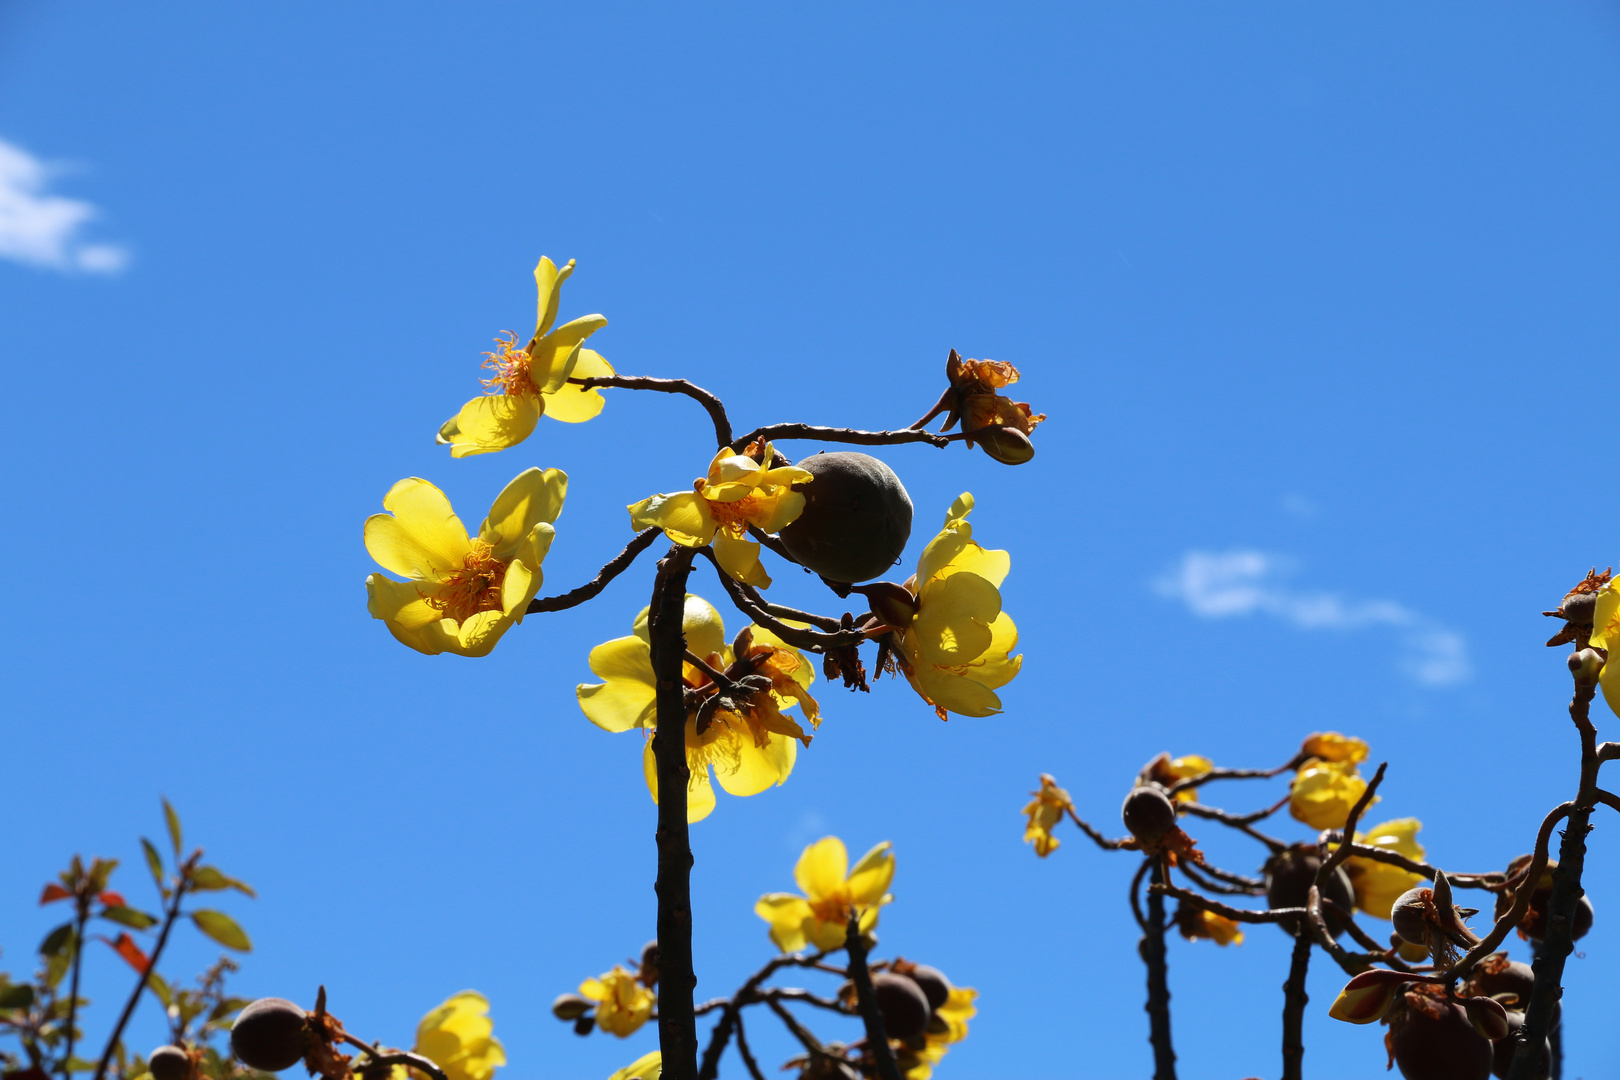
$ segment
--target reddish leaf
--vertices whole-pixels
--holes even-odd
[[[42,906],[46,904],[71,897],[71,893],[60,885],[52,883],[45,886],[39,902]]]
[[[99,894],[98,898],[100,902],[109,907],[126,907],[127,903],[120,893],[110,890],[105,890]]]
[[[99,935],[99,939],[110,945],[137,973],[144,974],[149,966],[150,962],[146,955],[137,945],[128,933],[121,933],[116,941]]]

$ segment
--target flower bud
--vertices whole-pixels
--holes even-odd
[[[832,581],[852,583],[879,577],[898,561],[911,532],[913,506],[897,475],[879,459],[856,451],[815,454],[797,463],[815,478],[793,488],[806,499],[800,516],[780,530],[780,537],[788,552],[801,564]]]
[[[1509,1035],[1509,1028],[1506,1011],[1502,1005],[1493,998],[1476,996],[1463,999],[1462,1003],[1469,1020],[1476,1031],[1483,1037],[1494,1042]]]
[[[154,1049],[148,1058],[148,1068],[154,1080],[189,1080],[192,1075],[192,1063],[190,1057],[183,1048],[172,1045],[166,1045]]]
[[[273,997],[254,1000],[239,1013],[233,1025],[230,1039],[232,1051],[239,1060],[250,1068],[263,1072],[278,1072],[289,1068],[304,1058],[310,1037],[305,1011],[288,1000]]]
[[[926,1031],[931,1012],[928,1000],[919,984],[908,977],[887,972],[872,974],[873,989],[878,1009],[882,1017],[885,1031],[888,1036],[905,1041],[921,1037]]]
[[[593,1006],[592,1002],[578,995],[565,993],[556,998],[551,1008],[554,1016],[561,1021],[570,1022],[576,1021],[589,1012]]]
[[[1568,665],[1577,686],[1588,687],[1596,684],[1604,664],[1604,659],[1595,649],[1585,648],[1571,654],[1568,660]]]
[[[659,948],[657,940],[646,943],[641,953],[638,978],[643,985],[650,989],[657,984],[659,976]]]
[[[1155,785],[1143,785],[1135,788],[1127,795],[1122,807],[1123,824],[1139,842],[1150,844],[1177,827],[1177,813],[1174,805],[1162,789]]]
[[[588,1015],[584,1015],[575,1020],[573,1029],[576,1035],[583,1037],[590,1035],[595,1027],[595,1021],[594,1016]]]
[[[917,611],[916,598],[906,588],[888,581],[880,581],[859,587],[859,591],[868,599],[872,613],[884,624],[901,629],[911,626]]]
[[[1597,595],[1596,591],[1577,591],[1566,596],[1559,609],[1560,616],[1577,626],[1588,627],[1593,625]]]
[[[1391,917],[1393,928],[1403,941],[1413,945],[1427,946],[1429,942],[1430,911],[1433,907],[1432,890],[1424,885],[1410,889],[1401,895],[1392,906]]]
[[[1030,461],[1036,453],[1032,443],[1027,435],[1015,428],[1004,426],[993,426],[977,430],[972,437],[992,459],[1007,465],[1018,465]]]
[[[1408,991],[1390,1012],[1388,1044],[1391,1054],[1406,1080],[1487,1080],[1493,1060],[1493,1044],[1476,1031],[1461,1003],[1445,998],[1441,989],[1424,986]]]
[[[953,987],[947,977],[937,969],[927,965],[918,964],[913,966],[905,974],[916,982],[923,992],[931,1009],[936,1010],[946,1004]]]

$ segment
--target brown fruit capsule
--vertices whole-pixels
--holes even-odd
[[[1522,1012],[1528,1004],[1534,981],[1533,970],[1530,965],[1509,959],[1506,953],[1493,953],[1476,966],[1469,978],[1468,987],[1473,995],[1494,996],[1511,993],[1517,1001],[1508,1004],[1510,1008]]]
[[[948,1000],[952,985],[946,976],[936,968],[926,965],[916,964],[907,974],[922,990],[931,1008],[936,1010],[945,1005]]]
[[[154,1080],[189,1080],[192,1074],[192,1064],[189,1056],[180,1046],[166,1045],[154,1049],[148,1059],[148,1068]]]
[[[878,1009],[882,1017],[886,1034],[894,1038],[905,1040],[919,1038],[925,1033],[931,1013],[928,1001],[921,987],[910,978],[887,972],[878,972],[871,977]]]
[[[786,550],[803,565],[830,580],[852,584],[881,576],[896,564],[910,535],[913,513],[912,502],[896,474],[879,459],[855,451],[816,454],[797,463],[816,478],[794,488],[806,497],[802,514],[779,531]]]
[[[1546,936],[1548,910],[1552,892],[1551,877],[1558,864],[1556,860],[1548,859],[1543,877],[1543,883],[1534,890],[1527,912],[1518,926],[1522,933],[1531,940],[1540,943]],[[1578,901],[1573,919],[1572,940],[1578,940],[1591,930],[1595,911],[1588,896],[1583,895]],[[1512,902],[1507,893],[1497,893],[1492,918],[1499,918],[1509,910]],[[1532,856],[1525,855],[1512,860],[1506,872],[1511,877],[1531,861]]]
[[[1490,1074],[1493,1061],[1493,1044],[1477,1033],[1460,1004],[1442,998],[1408,991],[1390,1014],[1389,1048],[1405,1080],[1485,1080]]]
[[[1429,912],[1433,906],[1432,889],[1426,886],[1418,886],[1404,892],[1392,905],[1391,920],[1393,928],[1402,940],[1414,945],[1427,946],[1429,938]]]
[[[1159,839],[1177,827],[1177,813],[1174,805],[1167,795],[1157,785],[1143,785],[1135,788],[1127,795],[1122,806],[1122,818],[1125,826],[1138,841],[1150,843]]]
[[[309,1038],[305,1012],[292,1002],[278,998],[265,998],[254,1001],[243,1009],[234,1022],[231,1033],[231,1048],[237,1058],[252,1069],[267,1072],[277,1072],[289,1068],[304,1058]]]
[[[1517,1050],[1523,1023],[1523,1012],[1509,1011],[1508,1016],[1509,1035],[1493,1043],[1493,1060],[1491,1070],[1492,1075],[1502,1080],[1508,1077],[1514,1055]],[[1550,1040],[1544,1040],[1540,1060],[1533,1074],[1533,1080],[1547,1080],[1551,1070],[1551,1051]]]
[[[1263,875],[1266,881],[1268,906],[1272,908],[1306,907],[1309,890],[1321,865],[1321,859],[1314,845],[1299,843],[1272,856],[1263,867]],[[1354,892],[1348,876],[1341,865],[1328,877],[1319,894],[1322,900],[1331,901],[1347,912],[1354,910]],[[1322,910],[1326,924],[1335,937],[1344,931],[1345,918],[1324,904]],[[1298,934],[1300,919],[1284,918],[1277,924],[1290,935]]]

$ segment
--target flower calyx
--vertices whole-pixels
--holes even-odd
[[[977,442],[993,460],[1010,465],[1023,464],[1034,457],[1034,448],[1029,436],[1037,425],[1046,419],[1045,414],[1035,414],[1028,403],[1013,401],[997,392],[1020,379],[1019,371],[1011,363],[988,360],[964,359],[952,348],[947,361],[946,372],[949,385],[931,411],[911,426],[921,428],[942,412],[946,415],[939,431],[947,431],[959,421],[962,425],[961,437],[971,449]]]
[[[1448,967],[1458,959],[1458,949],[1467,950],[1472,948],[1481,941],[1465,924],[1464,919],[1478,913],[1475,909],[1457,907],[1453,904],[1451,887],[1443,872],[1437,872],[1433,887],[1416,887],[1407,891],[1392,905],[1391,920],[1395,931],[1405,942],[1425,947],[1438,965]]]
[[[1593,569],[1565,595],[1557,609],[1542,612],[1543,616],[1560,618],[1566,620],[1565,626],[1546,643],[1549,648],[1573,642],[1580,649],[1585,649],[1593,629],[1597,595],[1612,579],[1612,567],[1600,573]]]
[[[1201,864],[1204,860],[1203,854],[1196,849],[1196,841],[1182,830],[1177,823],[1177,808],[1161,786],[1151,783],[1137,785],[1127,796],[1122,805],[1122,821],[1132,836],[1121,843],[1121,847],[1151,855],[1163,855],[1171,866],[1184,859]]]

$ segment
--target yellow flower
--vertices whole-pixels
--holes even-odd
[[[543,414],[571,424],[588,420],[600,413],[604,403],[599,391],[568,384],[568,379],[614,375],[613,369],[597,352],[581,347],[584,340],[608,323],[602,315],[589,315],[554,328],[562,283],[571,275],[575,264],[572,259],[559,270],[549,258],[542,257],[533,272],[539,292],[536,330],[525,347],[518,348],[516,335],[509,332],[496,340],[497,351],[485,354],[494,376],[483,381],[491,393],[473,399],[441,427],[436,441],[450,445],[453,458],[504,450],[521,442],[532,432]]]
[[[1145,778],[1169,789],[1178,781],[1209,772],[1214,768],[1213,761],[1197,754],[1171,759],[1167,753],[1161,753],[1143,771]],[[1189,788],[1175,793],[1174,799],[1184,802],[1198,802],[1197,788]]]
[[[1062,818],[1065,812],[1072,809],[1072,802],[1068,793],[1057,785],[1054,778],[1046,773],[1040,776],[1041,788],[1032,794],[1036,797],[1022,810],[1028,817],[1024,838],[1024,842],[1034,844],[1036,855],[1044,857],[1060,846],[1060,841],[1052,834],[1052,829]]]
[[[1312,758],[1299,767],[1290,787],[1290,813],[1296,819],[1316,829],[1342,828],[1350,811],[1368,786],[1353,761],[1334,762]],[[1375,795],[1373,802],[1379,801]]]
[[[1611,581],[1599,590],[1595,603],[1593,629],[1589,643],[1593,647],[1605,650],[1609,657],[1599,675],[1599,683],[1602,688],[1604,698],[1613,712],[1620,716],[1620,656],[1615,655],[1620,648],[1620,582]]]
[[[769,937],[784,953],[800,951],[808,945],[824,951],[844,946],[847,936],[847,923],[852,913],[859,910],[863,935],[877,925],[879,907],[893,900],[888,893],[895,868],[890,842],[877,844],[849,871],[847,850],[840,838],[828,836],[806,847],[795,867],[793,876],[804,895],[781,893],[763,895],[755,905],[755,913],[770,924]]]
[[[1241,945],[1245,937],[1240,926],[1236,921],[1190,904],[1183,903],[1178,905],[1175,920],[1179,933],[1187,940],[1205,939],[1214,941],[1221,946],[1232,944]]]
[[[945,1055],[949,1046],[965,1039],[968,1033],[967,1021],[976,1015],[975,1001],[978,991],[965,987],[953,987],[946,1002],[933,1012],[925,1037],[925,1046],[919,1050],[901,1049],[901,1066],[906,1080],[929,1080],[933,1068]]]
[[[949,508],[943,529],[922,551],[915,576],[908,585],[915,597],[916,613],[900,639],[900,668],[912,685],[943,721],[948,711],[971,717],[985,717],[1001,711],[1001,701],[994,691],[1019,673],[1022,657],[1009,655],[1017,645],[1017,627],[1003,610],[999,588],[1011,565],[1007,551],[985,550],[972,540],[972,528],[966,519],[974,505],[973,495],[964,492]]]
[[[1369,752],[1368,744],[1363,740],[1333,732],[1313,734],[1305,739],[1301,748],[1301,753],[1329,762],[1346,762],[1355,764],[1367,759]]]
[[[469,990],[453,996],[423,1018],[418,1026],[415,1051],[439,1065],[449,1080],[490,1080],[496,1068],[507,1064],[502,1043],[492,1037],[493,1024],[488,1015],[489,1003],[483,995]]]
[[[467,656],[486,656],[509,626],[520,621],[544,580],[540,567],[554,536],[553,524],[563,507],[568,477],[560,471],[531,468],[513,479],[496,498],[476,537],[470,537],[441,490],[425,480],[413,477],[396,483],[382,502],[388,513],[373,515],[365,521],[364,540],[369,553],[383,568],[411,579],[400,583],[378,573],[367,576],[368,608],[402,643],[431,656],[445,651]]]
[[[656,1000],[655,995],[641,984],[634,974],[616,964],[613,969],[600,977],[587,979],[578,987],[581,996],[596,1002],[595,1015],[596,1023],[604,1030],[622,1038],[634,1033],[649,1019]]]
[[[820,721],[819,707],[807,688],[816,679],[813,665],[801,654],[761,627],[749,626],[728,646],[720,613],[701,598],[688,594],[682,620],[688,649],[734,680],[758,675],[770,683],[740,699],[721,696],[706,672],[687,661],[682,676],[696,706],[687,716],[685,742],[690,778],[688,793],[688,819],[695,822],[707,816],[716,805],[709,769],[728,794],[747,797],[784,782],[793,769],[798,740],[808,744],[812,737],[782,711],[796,703],[814,728]],[[600,644],[589,655],[590,668],[604,683],[578,685],[576,692],[581,708],[592,722],[609,732],[656,728],[655,690],[645,608],[635,621],[633,635]],[[652,797],[657,800],[656,764],[650,738],[643,748],[644,773]]]
[[[661,1080],[661,1051],[655,1050],[630,1065],[611,1074],[608,1080]]]
[[[1344,864],[1354,888],[1356,907],[1367,914],[1383,919],[1390,919],[1393,903],[1405,892],[1423,882],[1422,875],[1368,858],[1352,856]],[[1355,842],[1392,851],[1417,861],[1424,860],[1425,848],[1414,839],[1422,823],[1413,817],[1381,823],[1364,833],[1359,831],[1355,835]]]
[[[696,548],[713,543],[715,557],[734,580],[762,588],[772,583],[759,560],[759,544],[747,538],[750,524],[770,535],[795,520],[804,509],[804,496],[790,487],[814,479],[809,471],[791,466],[768,468],[774,452],[768,443],[758,459],[724,446],[717,452],[705,477],[696,480],[692,491],[656,495],[628,506],[633,528],[661,527],[672,542]]]

